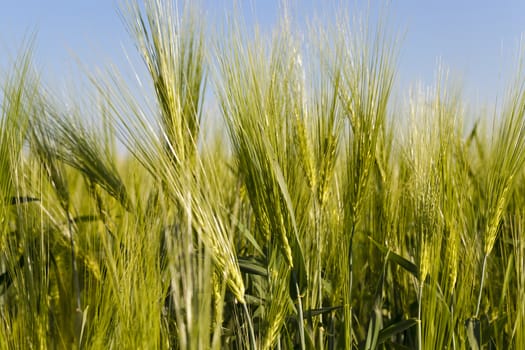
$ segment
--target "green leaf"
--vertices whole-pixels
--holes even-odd
[[[237,221],[235,225],[236,226],[237,226],[244,237],[253,247],[257,252],[263,256],[265,255],[262,249],[255,238],[247,228],[241,222]]]
[[[344,307],[340,306],[335,306],[331,307],[326,307],[314,309],[306,310],[304,312],[304,317],[305,319],[316,316],[329,313],[330,312],[336,310],[342,309]]]
[[[418,323],[418,318],[408,318],[410,319],[403,320],[399,322],[392,324],[382,329],[379,333],[377,341],[377,345],[382,344],[389,340],[392,337],[414,326]]]
[[[511,251],[508,261],[506,270],[503,284],[501,293],[500,294],[499,309],[503,309],[503,305],[505,297],[506,296],[508,295],[507,292],[510,282],[511,274],[514,264],[514,253],[512,252]]]
[[[365,350],[369,350],[376,349],[380,330],[382,327],[382,318],[381,311],[379,307],[375,307],[371,317],[368,330],[365,346]]]
[[[465,323],[465,325],[467,329],[467,336],[468,342],[472,350],[478,350],[480,349],[481,339],[481,323],[479,319],[475,318],[469,318]]]
[[[253,258],[244,258],[240,257],[236,260],[238,260],[239,267],[242,272],[261,276],[266,277],[267,277],[267,269],[265,265]]]
[[[368,236],[369,240],[378,248],[384,253],[387,254],[388,252],[388,259],[400,266],[410,273],[419,280],[419,268],[414,263],[399,255],[393,252],[388,248],[384,246],[376,241],[370,236]]]
[[[14,205],[38,201],[40,200],[37,198],[25,196],[21,196],[19,197],[11,197],[8,201],[9,204]]]
[[[266,301],[265,299],[251,295],[245,294],[244,297],[246,301],[247,304],[250,305],[258,306],[263,305]]]

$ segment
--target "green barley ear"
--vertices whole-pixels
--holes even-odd
[[[304,78],[305,73],[301,56],[297,49],[293,47],[293,53],[290,58],[291,72],[291,87],[293,119],[292,123],[295,135],[294,141],[297,148],[301,166],[305,173],[308,185],[312,190],[316,190],[318,181],[314,167],[314,150],[312,146],[312,141],[309,128],[312,122],[306,101],[305,88],[306,83]]]
[[[382,130],[387,119],[388,107],[394,80],[395,65],[397,54],[394,41],[382,25],[385,18],[381,18],[377,27],[373,28],[367,20],[360,26],[349,26],[347,19],[343,18],[337,31],[338,39],[337,45],[341,51],[341,80],[339,84],[338,95],[342,111],[345,116],[348,129],[346,140],[346,155],[344,193],[345,236],[342,249],[341,269],[343,273],[342,284],[343,288],[345,347],[351,349],[354,335],[352,310],[353,268],[353,246],[355,233],[359,231],[367,196],[367,189],[374,167],[378,142]]]
[[[489,161],[489,170],[486,187],[486,191],[488,195],[487,208],[487,219],[485,229],[484,253],[488,255],[492,251],[496,239],[501,218],[509,200],[516,180],[525,163],[525,71],[525,54],[521,53],[516,75],[516,80],[507,92],[506,101],[500,117],[501,123],[497,132],[494,136],[494,142]]]
[[[200,127],[202,108],[202,99],[205,87],[204,72],[204,31],[196,13],[191,12],[192,6],[183,9],[184,15],[179,18],[177,5],[172,1],[149,0],[144,2],[142,9],[138,1],[124,0],[121,6],[124,20],[131,35],[135,38],[136,46],[145,63],[154,87],[158,106],[160,110],[160,121],[165,143],[165,150],[176,164],[185,164],[193,159],[196,153],[196,148]]]
[[[319,182],[317,194],[317,199],[323,208],[325,206],[328,200],[329,186],[333,175],[335,171],[335,167],[337,158],[337,151],[339,140],[338,135],[330,134],[325,137],[324,145],[322,147],[322,157],[319,174]]]
[[[308,185],[312,190],[317,188],[317,179],[316,175],[314,171],[313,158],[312,156],[313,152],[309,136],[307,134],[307,129],[305,120],[301,117],[299,112],[296,112],[296,115],[294,121],[295,132],[297,136],[296,141],[299,152],[299,156],[302,161],[301,164],[304,171],[307,179]]]
[[[106,146],[97,134],[95,126],[85,126],[86,121],[82,117],[79,112],[72,112],[70,116],[65,116],[50,106],[47,112],[49,116],[47,126],[51,131],[56,139],[56,143],[55,156],[62,161],[81,172],[90,182],[99,186],[119,202],[126,210],[131,210],[132,204],[125,185],[117,169],[114,158],[104,150]]]
[[[313,93],[307,97],[312,101],[309,105],[309,119],[313,145],[311,153],[315,155],[316,167],[316,199],[324,208],[327,203],[330,188],[335,172],[336,165],[339,154],[340,142],[343,137],[344,119],[340,102],[338,98],[340,93],[342,77],[342,67],[343,49],[341,45],[334,47],[331,38],[323,31],[319,31],[317,27],[312,37],[316,44],[313,64],[308,74],[311,76]]]
[[[290,273],[290,271],[286,263],[276,254],[275,255],[276,249],[269,260],[269,283],[270,289],[268,297],[270,298],[266,318],[268,324],[265,336],[263,340],[261,349],[273,349],[283,327],[292,306],[288,294],[288,285],[282,281],[287,281]]]
[[[465,222],[465,200],[466,194],[470,187],[463,167],[459,165],[457,159],[465,155],[461,143],[461,134],[464,110],[460,97],[460,93],[448,80],[448,73],[441,68],[438,72],[438,81],[433,104],[436,122],[435,131],[439,142],[437,149],[434,177],[439,177],[438,187],[439,195],[437,199],[441,215],[440,226],[443,226],[446,260],[444,266],[448,273],[448,279],[443,279],[448,287],[448,292],[453,295],[458,276],[459,251],[461,247],[460,234]]]
[[[19,157],[20,157],[25,139],[31,111],[27,109],[31,106],[31,99],[37,96],[37,90],[36,77],[32,76],[31,72],[32,52],[33,54],[31,40],[22,51],[12,69],[11,73],[5,77],[4,85],[1,93],[0,114],[0,215],[4,213],[3,207],[7,200],[13,193],[16,176],[12,172],[19,163]],[[0,221],[5,220],[1,216]]]
[[[188,219],[189,230],[194,230],[212,256],[216,271],[225,281],[239,303],[245,304],[244,283],[238,266],[232,239],[227,231],[221,203],[210,198],[210,186],[220,186],[211,175],[203,171],[203,164],[197,151],[204,86],[204,46],[202,22],[191,12],[186,12],[180,19],[173,2],[148,0],[142,8],[138,1],[124,1],[122,7],[125,21],[146,64],[155,91],[157,107],[153,109],[154,121],[148,115],[150,111],[137,104],[130,93],[125,89],[121,95],[117,94],[117,103],[111,101],[110,107],[123,124],[118,131],[122,141],[162,186],[171,201]],[[109,87],[113,93],[115,81],[99,86],[103,91]],[[128,120],[127,115],[130,110],[133,120]]]
[[[214,329],[212,344],[212,349],[219,349],[221,344],[223,320],[225,308],[224,307],[225,303],[226,283],[221,279],[216,270],[213,274],[212,287],[213,285],[213,303],[214,307],[213,310],[214,314],[213,321],[212,325]]]
[[[218,89],[219,99],[241,175],[246,187],[250,203],[261,235],[269,238],[269,244],[274,240],[279,241],[279,247],[290,267],[294,266],[294,253],[301,250],[298,238],[299,233],[295,217],[294,202],[290,193],[296,170],[294,133],[294,116],[302,110],[301,103],[295,100],[300,96],[295,64],[297,57],[292,55],[294,46],[287,30],[284,34],[273,41],[271,49],[247,44],[253,41],[245,37],[236,27],[226,45],[217,48],[217,72],[220,77]],[[307,147],[307,135],[302,141],[303,155]],[[297,257],[303,254],[298,252]]]
[[[480,287],[476,312],[476,318],[479,314],[484,283],[487,260],[493,249],[497,238],[501,221],[515,187],[516,181],[525,164],[525,74],[524,69],[525,59],[524,52],[521,52],[514,84],[509,88],[500,118],[501,122],[497,132],[494,136],[493,146],[488,160],[489,166],[485,181],[485,188],[486,198],[484,210],[485,217],[484,238],[484,253],[482,267]]]
[[[43,102],[38,105],[40,108],[36,110],[31,125],[31,143],[33,152],[38,158],[60,202],[62,208],[67,211],[70,209],[70,195],[68,187],[68,182],[63,164],[59,162],[56,155],[57,145],[57,140],[49,127],[50,123],[46,109],[45,102]]]

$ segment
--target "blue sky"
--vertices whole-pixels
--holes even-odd
[[[438,60],[448,66],[452,77],[462,81],[467,96],[484,101],[502,93],[502,82],[511,75],[517,52],[520,36],[525,30],[525,1],[518,0],[498,1],[433,0],[427,1],[392,0],[388,6],[394,29],[405,34],[401,44],[398,74],[399,84],[404,87],[418,79],[429,85],[433,80]],[[36,64],[44,73],[44,77],[51,85],[75,78],[77,58],[87,67],[102,66],[113,63],[119,66],[127,65],[123,48],[133,53],[133,47],[119,17],[114,0],[19,0],[4,2],[0,14],[0,67],[5,68],[10,56],[14,55],[21,41],[31,33],[36,32]],[[280,9],[279,0],[237,0],[244,8],[247,23],[257,22],[269,29],[278,17]],[[335,1],[309,0],[290,0],[291,6],[295,11],[295,18],[299,25],[316,14],[327,13],[326,19],[337,6]],[[211,22],[221,23],[225,13],[231,8],[234,0],[200,0]],[[348,3],[347,9],[366,9],[369,1],[338,1],[337,3]],[[380,1],[371,1],[373,9],[379,7]]]

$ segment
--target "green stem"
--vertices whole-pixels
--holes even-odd
[[[451,313],[451,322],[453,326],[454,318],[454,305],[455,299],[454,294],[452,294],[452,298]],[[453,330],[452,335],[452,349],[455,350],[456,348],[455,333]],[[454,329],[452,325],[451,329]]]
[[[345,294],[345,298],[346,298],[344,307],[345,311],[345,345],[347,349],[352,349],[352,311],[351,302],[352,298],[353,278],[353,239],[355,231],[355,225],[352,225],[352,231],[350,237],[350,243],[348,253],[348,268],[349,266],[348,275],[348,289]]]
[[[72,224],[73,220],[70,213],[68,209],[66,209],[66,213],[68,222],[68,227],[71,249],[72,275],[72,279],[76,302],[75,319],[75,334],[80,337],[81,330],[82,326],[82,313],[80,289],[80,285],[75,251],[75,243]]]
[[[299,327],[299,337],[301,341],[301,349],[304,350],[306,349],[306,345],[304,339],[303,307],[303,305],[301,301],[301,292],[299,288],[299,284],[297,282],[297,278],[294,271],[292,271],[295,286],[295,290],[297,293],[297,300],[298,316],[297,324]]]
[[[482,295],[484,284],[485,274],[486,266],[488,255],[489,254],[485,253],[483,261],[482,270],[481,281],[480,288],[479,292],[477,305],[475,317],[478,318],[480,309]]]
[[[424,281],[420,281],[419,295],[418,312],[418,328],[417,332],[418,342],[418,350],[422,350],[422,300],[424,284]]]
[[[315,220],[316,230],[317,260],[317,280],[318,278],[317,287],[317,302],[321,310],[323,307],[322,284],[322,267],[321,263],[322,257],[322,250],[323,250],[321,237],[322,219],[322,209],[318,203],[317,199],[314,199],[314,207],[316,218]],[[323,337],[323,331],[322,327],[317,327],[319,328],[318,332],[319,340],[318,349],[322,350],[324,346]],[[322,313],[319,317],[320,324],[323,324],[323,316]]]
[[[255,336],[254,334],[254,331],[251,319],[246,303],[242,303],[248,325],[250,336],[251,343],[251,347],[253,350],[257,350]]]

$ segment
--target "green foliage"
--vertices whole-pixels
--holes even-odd
[[[406,108],[389,103],[394,85],[397,44],[384,23],[352,25],[342,16],[333,28],[324,28],[302,38],[294,31],[291,18],[283,16],[270,41],[261,32],[249,35],[234,17],[214,40],[204,40],[209,29],[195,6],[178,10],[172,1],[122,1],[121,14],[145,64],[154,101],[142,100],[115,70],[101,76],[91,75],[92,88],[66,105],[40,83],[31,63],[31,46],[25,49],[3,81],[0,121],[0,349],[102,349],[452,349],[525,348],[525,245],[522,233],[525,226],[525,78],[520,65],[503,107],[493,109],[494,133],[487,132],[488,120],[480,113],[471,129],[465,129],[466,106],[441,69],[435,88],[411,93]],[[216,93],[217,116],[203,108],[208,80]],[[207,126],[204,116],[223,119],[225,129],[202,135]]]

